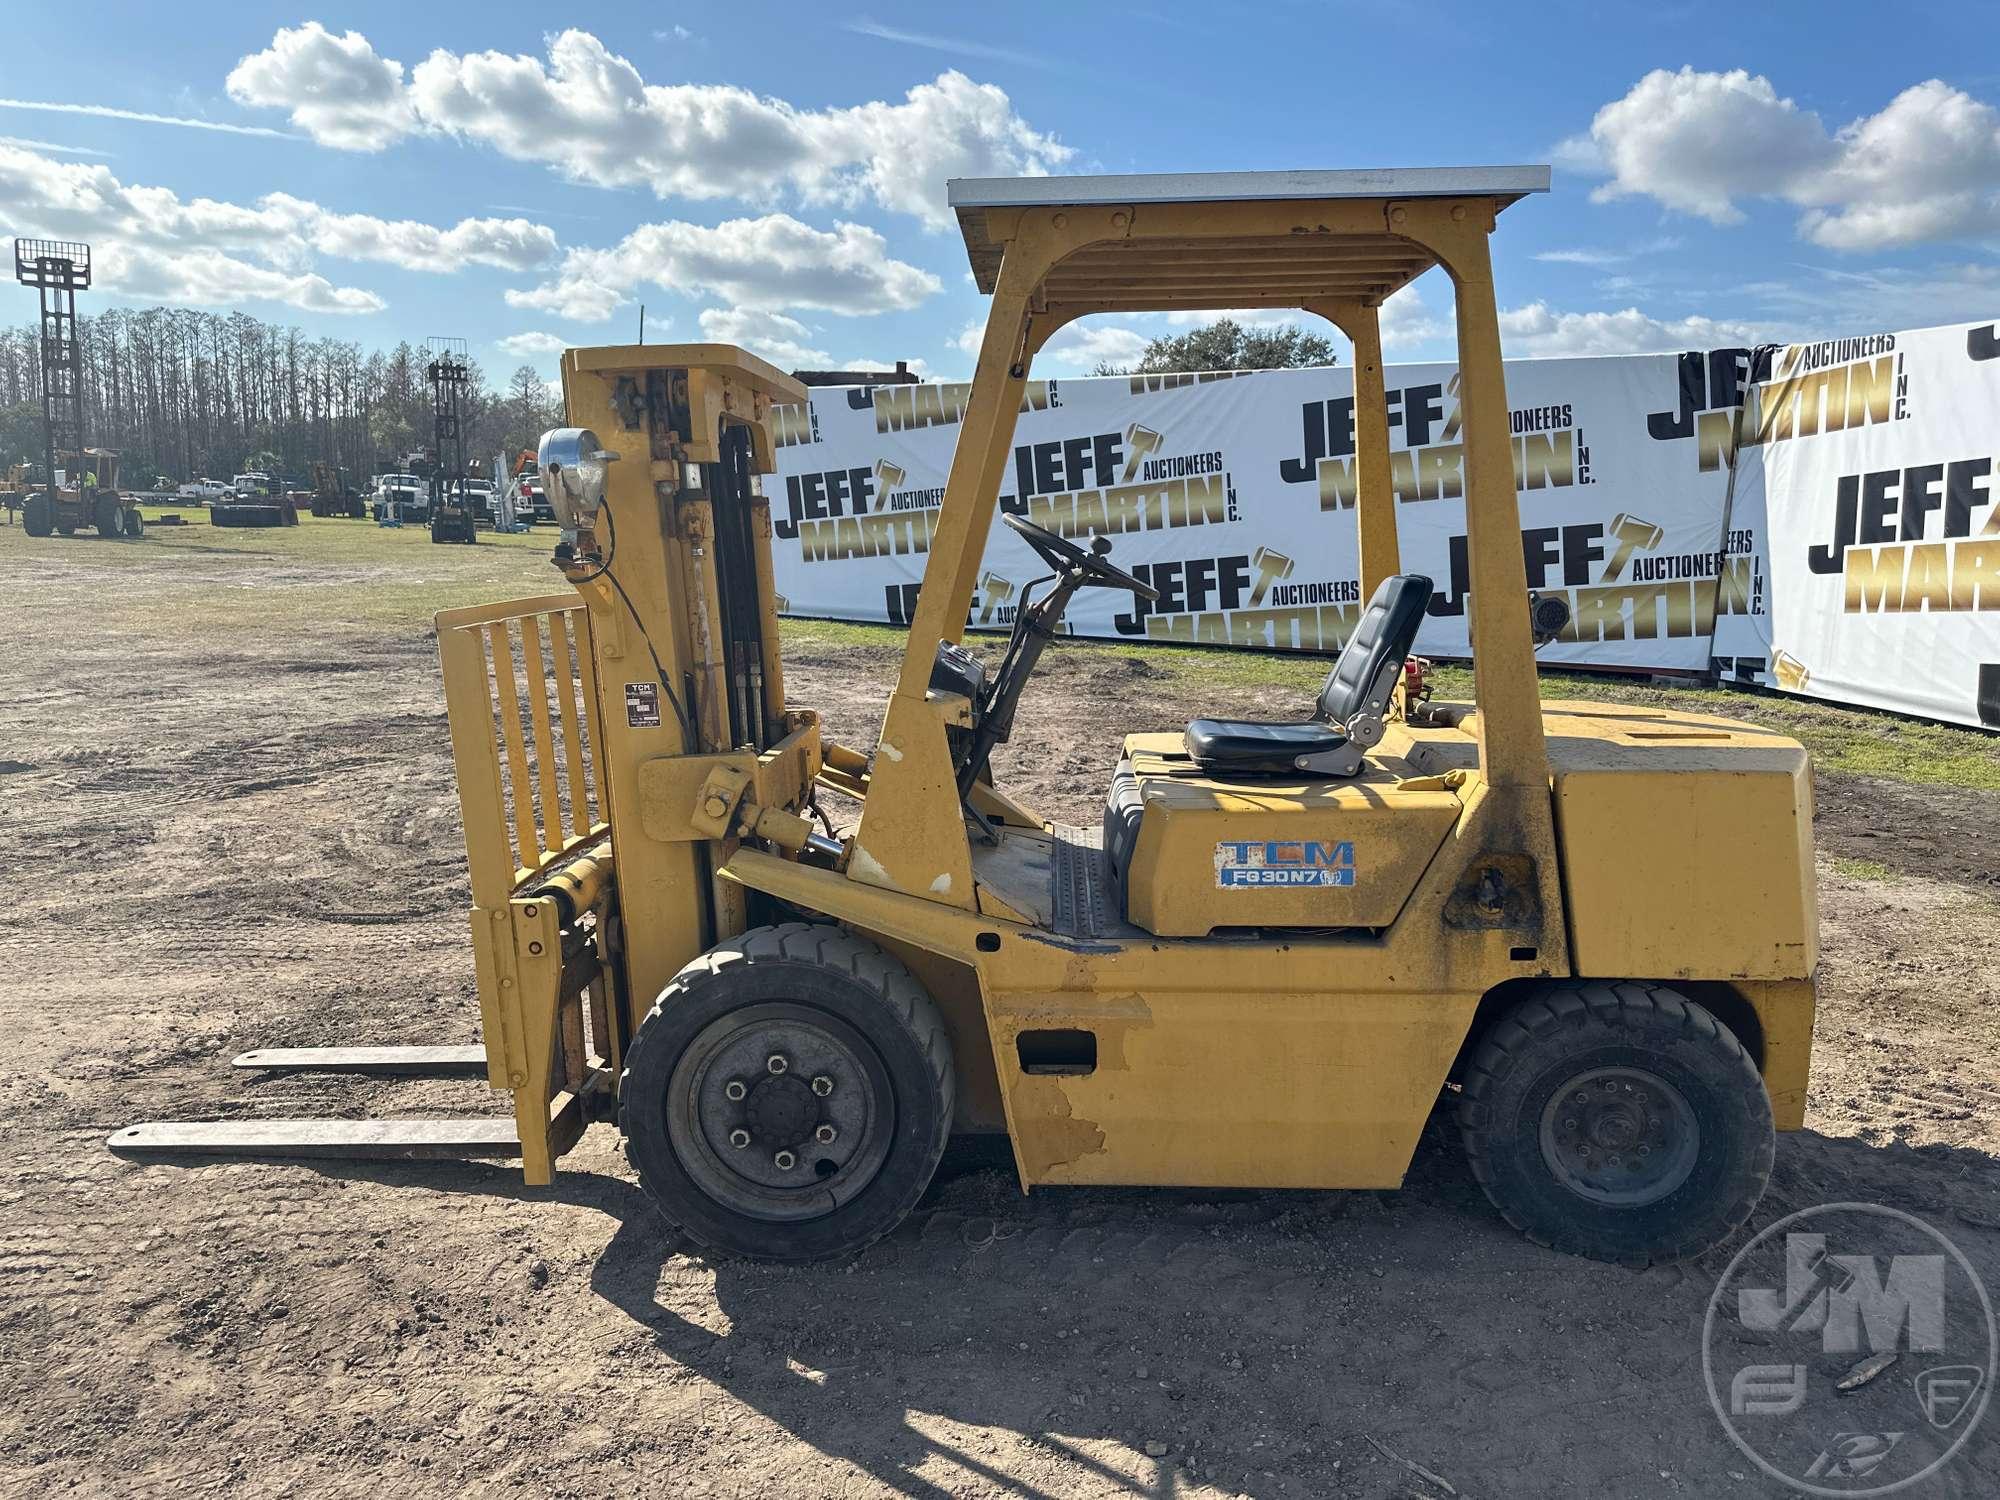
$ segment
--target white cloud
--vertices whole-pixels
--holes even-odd
[[[546,163],[572,180],[608,187],[646,187],[662,198],[770,200],[787,189],[806,203],[851,205],[867,199],[940,228],[949,223],[943,184],[951,176],[1044,174],[1074,153],[1019,118],[1004,91],[950,70],[907,91],[904,101],[811,111],[731,85],[648,84],[637,67],[586,31],[567,29],[549,40],[545,60],[493,51],[459,54],[438,49],[403,78],[402,64],[381,58],[358,32],[335,38],[316,23],[278,32],[270,48],[242,59],[228,80],[238,102],[290,109],[294,123],[325,145],[370,151],[422,129],[484,144],[514,159]]]
[[[378,151],[416,128],[401,63],[378,57],[368,39],[352,30],[337,38],[315,20],[300,27],[279,29],[267,50],[241,58],[225,81],[230,98],[245,106],[289,109],[293,123],[321,144],[352,150]]]
[[[1625,253],[1608,250],[1585,248],[1564,248],[1535,253],[1533,257],[1536,261],[1591,266],[1604,266],[1620,263],[1629,258]]]
[[[1903,91],[1881,113],[1850,123],[1836,138],[1837,155],[1827,167],[1795,184],[1787,196],[1814,206],[1801,219],[1801,231],[1810,241],[1830,249],[1869,249],[2000,233],[2000,111],[1934,79]]]
[[[1819,116],[1778,93],[1768,79],[1739,70],[1714,74],[1687,68],[1647,73],[1624,97],[1599,109],[1589,130],[1596,163],[1610,178],[1592,194],[1600,200],[1638,194],[1721,225],[1742,220],[1738,199],[1775,197],[1806,209],[1797,226],[1802,236],[1828,249],[1863,251],[2000,233],[2000,111],[1934,78],[1904,90],[1881,111],[1829,133]]]
[[[1378,326],[1385,352],[1408,347],[1455,334],[1449,315],[1434,314],[1425,303],[1416,284],[1410,284],[1391,295],[1383,304],[1378,313]]]
[[[9,146],[50,155],[63,155],[109,159],[114,154],[110,152],[96,149],[10,136],[0,135],[0,146]]]
[[[1503,310],[1499,317],[1503,348],[1508,358],[1630,354],[1756,343],[1771,336],[1769,328],[1747,323],[1696,316],[1675,320],[1659,320],[1631,307],[1615,312],[1574,312],[1553,310],[1539,300],[1521,307]]]
[[[1146,335],[1132,328],[1087,320],[1069,324],[1053,336],[1038,356],[1038,360],[1088,372],[1102,362],[1125,368],[1137,362],[1150,341]]]
[[[1632,194],[1648,195],[1666,205],[1722,224],[1743,218],[1733,199],[1779,191],[1788,178],[1821,162],[1828,152],[1828,140],[1818,116],[1779,96],[1767,78],[1738,69],[1727,73],[1699,72],[1686,65],[1677,72],[1656,69],[1643,77],[1624,97],[1599,109],[1589,131],[1611,179],[1593,193],[1599,201]]]
[[[347,315],[379,312],[387,305],[380,296],[363,288],[338,286],[316,273],[287,271],[253,263],[209,247],[164,251],[142,243],[101,239],[93,245],[93,283],[132,299],[184,305],[235,307],[249,300],[277,303],[312,312]]]
[[[416,221],[337,213],[283,193],[269,194],[251,207],[207,198],[182,199],[171,189],[126,183],[101,164],[60,162],[21,148],[0,145],[0,217],[9,232],[87,239],[96,247],[99,284],[131,296],[208,305],[246,299],[274,301],[321,312],[371,312],[385,305],[376,293],[335,285],[310,269],[314,256],[389,263],[412,269],[449,272],[473,263],[526,271],[553,261],[559,249],[551,231],[523,220],[469,219],[447,228]]]
[[[855,315],[911,308],[941,289],[938,277],[890,257],[883,236],[861,224],[837,223],[833,231],[819,230],[781,213],[707,226],[675,221],[640,226],[614,247],[571,249],[554,279],[530,290],[505,293],[509,306],[546,310],[583,322],[603,321],[638,287],[650,283],[667,291],[710,294],[743,309],[767,312],[805,308]]]
[[[1921,269],[1888,268],[1860,271],[1803,264],[1782,280],[1757,280],[1730,289],[1730,295],[1776,311],[1790,330],[1783,336],[1802,338],[1928,326],[1990,317],[2000,297],[2000,265],[1974,263],[1944,264]]]
[[[407,269],[447,272],[475,263],[516,271],[531,271],[550,264],[559,252],[556,237],[548,228],[525,219],[466,218],[448,229],[415,220],[385,220],[370,215],[336,213],[284,194],[271,194],[260,200],[261,207],[279,219],[290,219],[302,241],[314,251],[343,259],[386,261]]]
[[[1048,67],[1048,59],[1038,54],[982,42],[973,39],[913,31],[880,23],[865,17],[842,23],[842,29],[852,33],[938,52],[1035,67]]]
[[[496,339],[493,345],[506,354],[526,360],[544,359],[561,354],[569,345],[569,341],[558,335],[545,331],[526,331]]]
[[[783,366],[794,368],[832,368],[832,357],[826,350],[810,347],[803,342],[813,334],[806,324],[778,313],[748,309],[705,309],[697,319],[704,336],[713,341],[738,345]]]
[[[0,99],[0,109],[61,113],[265,138],[295,139],[286,132],[262,126],[248,126],[189,117],[168,116],[104,105],[6,99]]]

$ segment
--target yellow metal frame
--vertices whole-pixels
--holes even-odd
[[[873,935],[895,952],[933,955],[972,992],[986,1032],[952,1021],[959,1056],[988,1047],[1022,1184],[1079,1182],[1394,1187],[1485,997],[1506,982],[1575,975],[1526,591],[1488,238],[1507,196],[1454,197],[1152,203],[1076,203],[988,208],[966,229],[977,278],[993,298],[899,679],[866,771],[830,762],[830,779],[866,797],[845,870],[834,874],[742,848],[721,869],[727,878]],[[981,877],[956,793],[946,732],[962,705],[927,691],[934,645],[961,637],[1034,355],[1058,329],[1086,313],[1228,306],[1289,306],[1328,317],[1354,341],[1360,578],[1367,593],[1399,567],[1379,323],[1381,300],[1434,264],[1455,283],[1476,705],[1453,737],[1471,751],[1464,766],[1425,765],[1430,750],[1399,722],[1371,758],[1411,790],[1454,797],[1459,809],[1440,845],[1407,854],[1423,872],[1389,925],[1337,935],[1061,940]],[[1800,939],[1786,980],[1710,967],[1703,976],[1729,988],[1762,1052],[1782,1128],[1798,1125],[1811,1023],[1814,944]],[[1098,1067],[1086,1076],[1034,1075],[1015,1054],[1021,1032],[1051,1028],[1085,1029],[1097,1037]],[[1780,870],[1755,869],[1731,894],[1768,877],[1811,887],[1791,857]],[[1645,875],[1627,864],[1616,899],[1644,903]],[[1009,830],[1041,821],[1010,803]]]
[[[722,345],[574,349],[562,367],[568,416],[615,453],[600,519],[563,566],[576,594],[439,617],[474,881],[474,930],[493,1084],[514,1089],[530,1182],[544,1181],[616,1062],[631,1023],[687,960],[744,927],[754,892],[868,934],[910,965],[937,999],[958,1060],[961,1127],[1007,1129],[1023,1185],[1076,1182],[1338,1187],[1394,1187],[1485,999],[1506,983],[1581,976],[1555,808],[1560,795],[1578,829],[1646,800],[1647,779],[1594,776],[1593,754],[1683,739],[1648,766],[1675,788],[1722,786],[1743,764],[1735,729],[1545,717],[1538,694],[1487,237],[1512,194],[1012,205],[963,216],[977,279],[993,298],[905,654],[873,754],[824,741],[812,713],[784,708],[766,502],[754,499],[755,577],[765,629],[761,681],[775,742],[731,745],[716,563],[717,514],[699,478],[730,423],[749,428],[755,472],[772,469],[774,406],[803,404],[804,390],[758,359]],[[1188,860],[1153,862],[1127,895],[1153,914],[1155,931],[1073,939],[1056,934],[1032,874],[1050,861],[1052,828],[996,785],[971,791],[999,843],[972,847],[946,732],[967,722],[966,700],[928,691],[935,644],[962,637],[1033,357],[1055,331],[1088,312],[1233,306],[1291,306],[1329,318],[1354,341],[1360,578],[1366,591],[1400,569],[1378,314],[1384,297],[1434,265],[1456,286],[1476,704],[1419,723],[1393,718],[1365,776],[1340,789],[1231,786],[1186,775],[1161,806],[1195,848],[1229,818],[1307,818],[1363,808],[1380,888],[1348,904],[1354,924],[1205,937]],[[1739,858],[1673,870],[1713,910],[1751,910],[1783,884],[1789,923],[1691,945],[1676,972],[1598,976],[1686,980],[1724,1011],[1759,1053],[1780,1129],[1802,1117],[1816,955],[1803,753],[1777,744],[1758,785],[1688,802],[1694,817],[1726,804],[1754,821],[1763,844]],[[588,737],[595,817],[584,826],[524,820],[517,793],[542,786],[566,692],[514,698],[488,666],[509,630],[577,644],[575,721]],[[1659,896],[1644,868],[1593,836],[1590,953],[1648,952],[1611,932]],[[1098,1042],[1095,1070],[1064,1075],[1030,1070],[1017,1044],[1024,1031],[1087,1030]],[[805,815],[815,783],[862,798],[859,827],[832,868]],[[558,901],[591,912],[591,953],[562,952]],[[1162,777],[1157,745],[1136,734],[1126,748],[1142,776]],[[569,1061],[586,1010],[597,1044],[582,1079]],[[651,683],[678,711],[641,714]]]

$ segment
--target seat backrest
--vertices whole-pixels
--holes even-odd
[[[1327,677],[1317,701],[1316,718],[1341,726],[1379,695],[1385,699],[1412,648],[1432,592],[1432,580],[1424,575],[1404,574],[1389,577],[1379,585],[1350,638]],[[1384,701],[1374,709],[1379,714],[1386,705]]]

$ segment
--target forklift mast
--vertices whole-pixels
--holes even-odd
[[[54,491],[58,454],[66,450],[80,454],[85,447],[81,350],[74,295],[92,284],[90,247],[85,243],[19,238],[15,242],[17,281],[39,290],[39,356],[41,377],[46,484]],[[82,476],[78,473],[69,479],[81,492]]]
[[[426,341],[432,356],[426,371],[432,390],[434,463],[429,473],[431,540],[469,542],[475,540],[471,502],[465,488],[465,456],[462,423],[463,396],[470,377],[465,339],[434,336]]]
[[[550,465],[561,431],[544,440],[543,477],[568,534],[554,561],[574,588],[560,595],[443,612],[436,619],[473,888],[472,925],[490,1084],[512,1090],[527,1181],[548,1182],[555,1159],[610,1102],[635,1015],[692,956],[745,927],[744,888],[715,875],[748,833],[796,851],[816,838],[806,814],[822,760],[817,716],[785,710],[772,570],[770,513],[757,477],[774,469],[771,406],[804,400],[804,389],[756,357],[722,346],[643,346],[569,350],[562,371],[575,458]],[[579,468],[597,477],[579,488]]]

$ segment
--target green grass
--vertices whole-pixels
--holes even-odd
[[[1850,878],[1869,881],[1889,880],[1895,878],[1895,872],[1887,864],[1871,859],[1835,856],[1830,861],[1834,869],[1842,875]]]
[[[107,542],[91,534],[31,541],[19,526],[0,526],[0,579],[20,621],[51,610],[73,629],[83,589],[100,628],[132,634],[199,633],[225,640],[232,632],[282,630],[429,633],[431,615],[440,609],[560,590],[566,585],[547,560],[557,534],[549,526],[510,536],[481,531],[475,547],[435,545],[423,526],[383,529],[366,520],[301,518],[296,528],[252,529],[213,528],[202,511],[188,506],[189,526],[151,525],[143,543]],[[1909,783],[2000,790],[2000,736],[1764,693],[1694,686],[1655,686],[1641,679],[1550,671],[1541,679],[1543,696],[1641,704],[1722,715],[1777,729],[1806,743],[1823,772],[1872,775]],[[1309,698],[1327,669],[1324,657],[1141,643],[1067,641],[1058,649],[1135,659],[1195,695],[1221,688],[1269,692],[1274,704]],[[900,628],[816,620],[787,620],[783,637],[788,649],[900,653],[906,636]],[[1471,672],[1449,665],[1438,670],[1439,697],[1470,699]],[[149,519],[174,508],[147,507]]]

